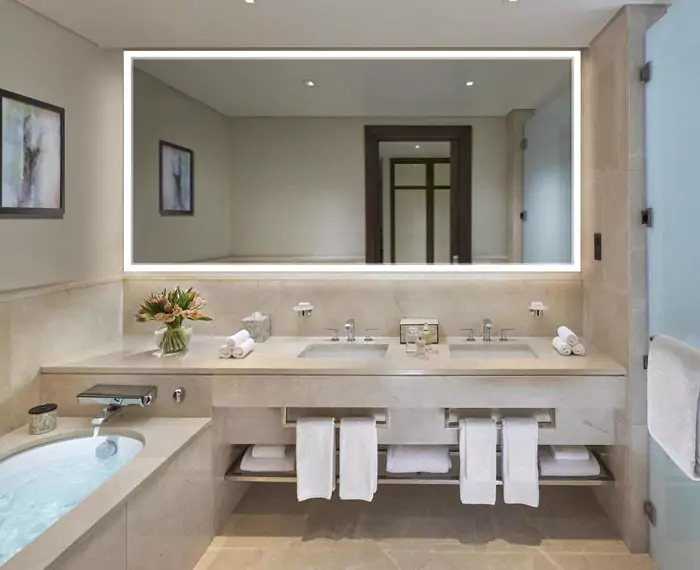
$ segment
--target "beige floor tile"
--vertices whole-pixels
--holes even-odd
[[[656,570],[656,566],[648,555],[616,554],[564,554],[552,553],[548,555],[549,559],[555,563],[560,570]]]
[[[520,553],[516,554],[492,553],[464,553],[388,551],[388,555],[394,562],[398,570],[535,570],[535,554]]]

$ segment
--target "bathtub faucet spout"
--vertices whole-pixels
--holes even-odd
[[[104,408],[97,417],[95,417],[91,422],[92,427],[99,427],[110,420],[114,416],[120,412],[123,406],[113,404]]]

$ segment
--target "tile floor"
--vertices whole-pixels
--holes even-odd
[[[360,570],[656,570],[649,556],[630,554],[599,507],[589,488],[543,488],[540,509],[503,505],[501,496],[496,507],[468,507],[460,504],[458,487],[416,486],[382,486],[372,503],[325,501],[297,502],[294,485],[254,485],[225,527],[212,543],[194,570]]]

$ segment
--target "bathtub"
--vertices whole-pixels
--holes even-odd
[[[0,568],[4,564],[82,501],[106,480],[134,458],[143,448],[143,444],[138,438],[121,435],[108,435],[99,437],[76,437],[55,441],[32,447],[9,456],[0,462]]]

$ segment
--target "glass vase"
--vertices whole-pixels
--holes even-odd
[[[156,343],[159,350],[159,356],[181,353],[188,349],[192,334],[192,328],[184,325],[179,327],[163,327],[155,332]]]

